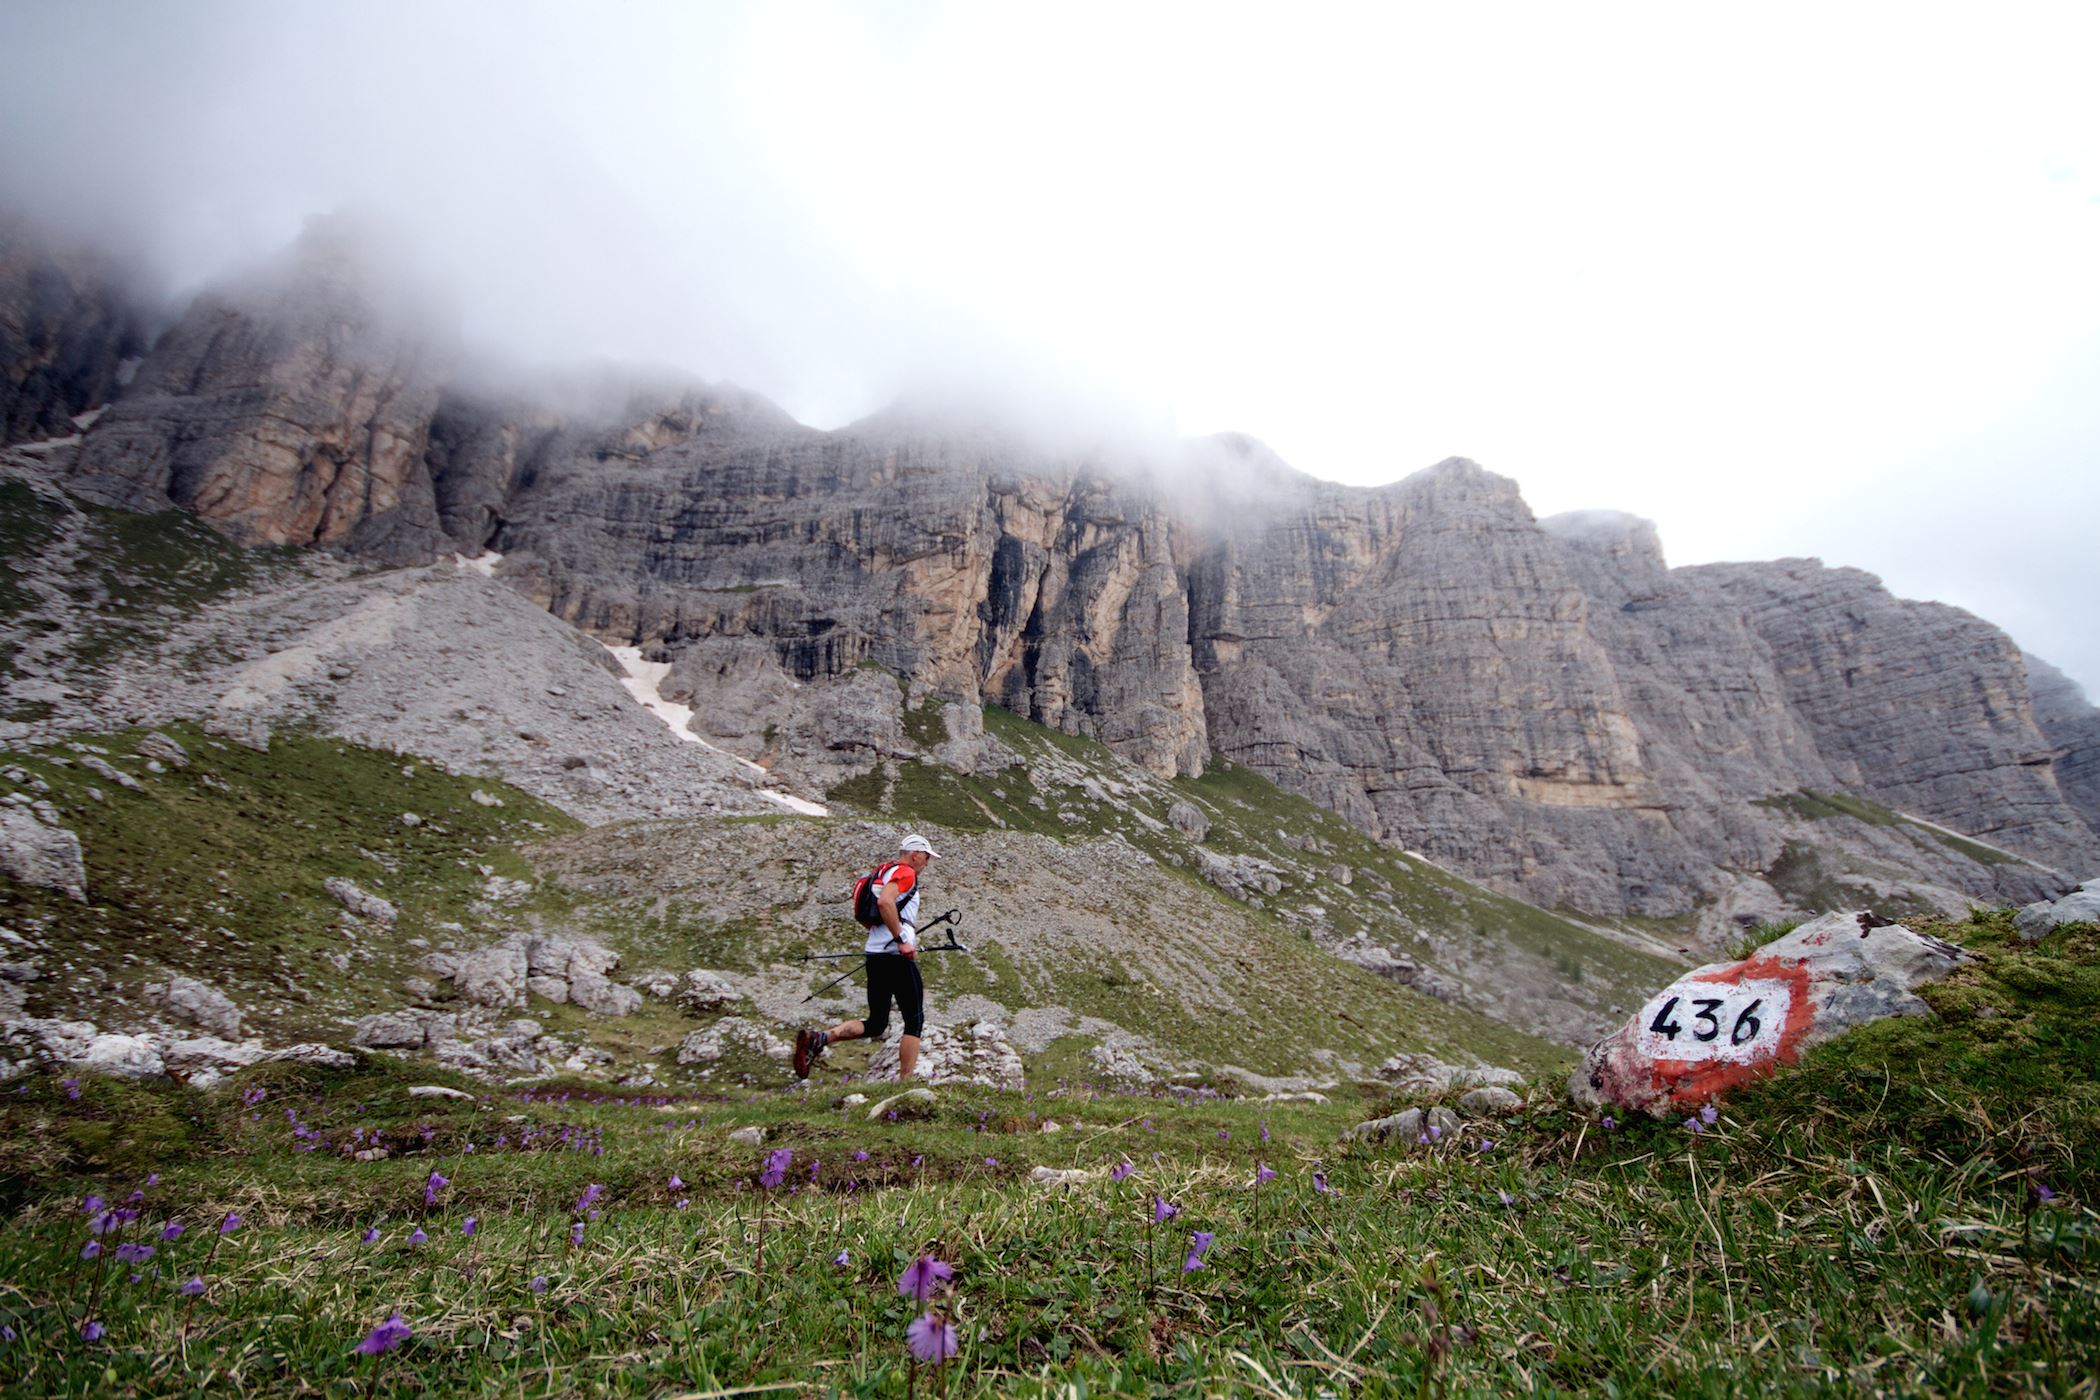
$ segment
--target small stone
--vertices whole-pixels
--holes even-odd
[[[931,1117],[937,1104],[936,1096],[932,1090],[924,1087],[913,1087],[878,1101],[869,1108],[865,1116],[868,1121],[885,1121],[888,1114],[894,1111],[899,1119]]]
[[[1459,1103],[1462,1110],[1478,1116],[1500,1116],[1520,1111],[1523,1106],[1522,1098],[1509,1089],[1497,1086],[1485,1086],[1470,1090],[1461,1096]]]
[[[417,1098],[436,1098],[473,1101],[475,1095],[449,1086],[433,1085],[419,1085],[408,1088],[409,1096]]]
[[[1047,1186],[1071,1186],[1081,1184],[1092,1179],[1092,1173],[1082,1169],[1060,1169],[1039,1165],[1031,1170],[1029,1179],[1035,1183]]]
[[[730,1142],[754,1148],[763,1145],[764,1135],[762,1128],[754,1125],[739,1128],[730,1132],[727,1137]]]

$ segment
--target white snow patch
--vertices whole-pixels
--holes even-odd
[[[621,684],[634,698],[669,726],[676,737],[733,760],[756,774],[764,775],[768,772],[763,766],[712,745],[689,728],[694,713],[690,707],[663,699],[659,690],[670,669],[669,663],[644,660],[640,647],[607,647],[626,672]],[[819,804],[771,789],[759,788],[759,795],[802,815],[829,816],[828,809]]]
[[[455,553],[454,557],[458,566],[463,569],[470,569],[492,578],[497,564],[504,555],[494,551],[488,551],[472,559]]]
[[[822,805],[778,791],[769,789],[760,789],[759,795],[800,814],[820,817],[829,815],[828,809]]]
[[[79,444],[84,436],[80,432],[65,436],[35,441],[13,444],[13,449],[30,456],[41,457],[48,455],[58,449]]]
[[[94,408],[72,416],[71,422],[84,433],[106,412],[107,405]]]

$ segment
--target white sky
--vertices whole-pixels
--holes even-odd
[[[398,222],[476,340],[527,360],[656,360],[759,389],[808,423],[833,427],[934,382],[1114,413],[1185,432],[1245,430],[1315,476],[1370,485],[1459,454],[1518,480],[1537,513],[1610,506],[1655,518],[1673,563],[1809,554],[1879,572],[1896,592],[1970,606],[2100,695],[2092,540],[2100,506],[2100,6],[1770,5],[702,5],[64,4],[0,0],[0,202],[131,245],[175,283],[192,284],[287,243],[309,213],[352,206]]]

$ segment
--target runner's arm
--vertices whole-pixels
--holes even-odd
[[[879,889],[877,900],[878,911],[891,936],[899,945],[898,951],[907,957],[916,957],[916,929],[902,922],[896,908],[897,891],[889,884],[885,883]]]

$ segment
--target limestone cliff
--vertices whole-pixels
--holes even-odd
[[[1761,918],[1828,890],[1816,843],[1844,846],[1849,878],[1931,890],[1940,904],[2037,898],[2033,867],[1910,843],[1803,794],[1856,794],[2072,869],[2100,863],[2083,703],[2050,690],[2045,734],[2020,655],[2003,633],[1956,609],[1893,599],[1868,575],[1806,561],[1669,569],[1651,527],[1605,511],[1535,521],[1512,482],[1457,458],[1372,491],[1312,481],[1246,438],[1223,437],[1150,453],[1059,447],[934,415],[887,413],[831,433],[804,428],[762,398],[725,386],[641,378],[470,389],[400,320],[325,227],[272,275],[200,300],[149,355],[137,382],[88,433],[74,471],[79,490],[129,506],[181,504],[246,542],[325,544],[390,563],[499,551],[499,578],[587,632],[671,663],[666,697],[692,701],[710,741],[819,787],[937,744],[949,764],[995,761],[975,717],[986,702],[1107,743],[1159,776],[1194,775],[1219,755],[1258,770],[1374,832],[1542,903],[1602,913],[1683,914],[1699,904]]]
[[[428,341],[403,329],[401,313],[376,295],[351,230],[318,222],[282,262],[240,285],[201,297],[152,350],[134,383],[93,427],[75,464],[75,488],[91,499],[145,511],[179,504],[244,544],[342,544],[377,522],[435,520],[422,461],[441,380]],[[386,535],[374,534],[372,549],[414,556],[420,549],[389,550]]]
[[[2053,749],[2053,771],[2063,795],[2090,826],[2100,831],[2100,710],[2089,703],[2078,685],[2046,662],[2031,655],[2024,658],[2037,724]]]

